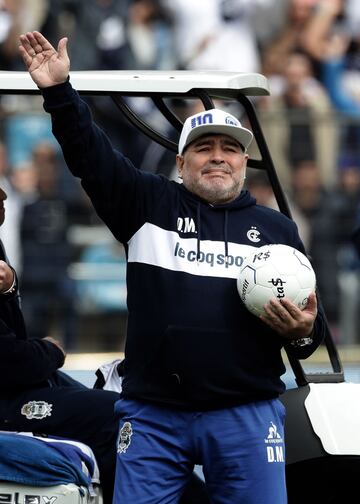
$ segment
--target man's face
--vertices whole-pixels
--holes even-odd
[[[4,202],[7,198],[7,194],[5,192],[1,187],[0,189],[0,226],[4,223],[5,217],[5,209]]]
[[[176,161],[179,174],[182,177],[184,185],[187,189],[212,204],[219,204],[231,202],[239,195],[243,186],[248,156],[237,141],[227,135],[217,134],[203,135],[189,145],[183,155],[177,155]]]

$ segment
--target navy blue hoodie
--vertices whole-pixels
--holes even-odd
[[[284,340],[245,308],[237,292],[236,279],[243,260],[254,248],[271,243],[283,243],[304,251],[295,223],[279,212],[258,205],[246,190],[235,201],[224,205],[211,205],[190,192],[182,185],[157,175],[137,170],[129,160],[113,149],[106,135],[92,120],[90,109],[68,82],[43,90],[45,110],[51,114],[54,134],[61,145],[68,167],[75,176],[79,177],[98,214],[110,229],[116,239],[123,243],[127,254],[128,328],[125,355],[125,374],[123,382],[123,396],[197,410],[224,407],[278,396],[285,388],[280,376],[286,371],[280,354]],[[323,339],[324,324],[321,312],[316,320],[313,346],[292,351],[299,357],[308,357]]]
[[[0,399],[12,398],[15,394],[31,388],[48,386],[48,381],[64,363],[64,354],[57,346],[48,340],[40,339],[28,339],[20,304],[20,296],[18,290],[11,294],[0,294]],[[0,240],[0,259],[8,262],[2,242]]]

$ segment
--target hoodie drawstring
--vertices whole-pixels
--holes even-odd
[[[201,205],[202,204],[198,203],[197,208],[196,220],[197,238],[197,251],[196,256],[197,264],[199,264],[200,260],[201,246],[200,248],[201,238]],[[228,245],[228,211],[229,210],[225,209],[224,214],[224,235],[225,257],[225,267],[228,267],[229,260]]]
[[[224,215],[224,234],[225,252],[225,266],[228,267],[228,211],[226,208]]]
[[[200,203],[198,203],[197,208],[197,214],[196,218],[197,222],[196,221],[197,237],[197,252],[196,256],[197,264],[199,264],[200,256],[200,251],[201,231],[201,207]]]

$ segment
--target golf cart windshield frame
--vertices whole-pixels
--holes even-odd
[[[281,186],[253,104],[249,97],[266,96],[270,94],[268,81],[263,75],[254,73],[250,74],[212,71],[208,72],[176,71],[172,72],[160,71],[80,71],[71,73],[71,81],[74,87],[81,95],[96,96],[109,96],[128,121],[144,134],[167,149],[177,152],[177,143],[169,139],[145,122],[129,105],[128,97],[146,97],[150,99],[168,122],[180,133],[183,124],[166,103],[166,98],[199,99],[206,110],[214,107],[214,100],[236,101],[241,104],[246,114],[260,154],[260,159],[249,158],[248,167],[266,171],[280,211],[288,217],[292,218],[287,200]],[[326,325],[325,344],[332,368],[332,372],[306,373],[299,360],[287,354],[298,385],[302,386],[311,382],[315,383],[344,382],[344,374],[342,365],[327,322]],[[9,94],[34,95],[41,94],[27,72],[6,72],[0,72],[0,94]]]

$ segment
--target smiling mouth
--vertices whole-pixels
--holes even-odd
[[[207,169],[203,170],[202,174],[205,175],[213,175],[217,176],[222,175],[228,175],[230,174],[229,170],[228,170],[224,168],[210,168],[212,169]]]

